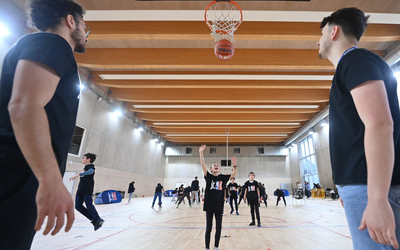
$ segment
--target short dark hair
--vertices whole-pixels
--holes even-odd
[[[361,37],[364,33],[368,25],[368,21],[369,15],[365,16],[364,12],[359,9],[352,7],[354,8],[344,8],[337,11],[333,13],[329,16],[324,18],[321,23],[320,27],[321,29],[327,25],[336,25],[340,27],[346,36],[351,36],[355,38],[359,41]]]
[[[93,163],[96,159],[97,157],[98,156],[92,153],[86,153],[84,156],[87,158],[85,159],[90,159],[90,163]]]
[[[195,180],[196,179],[199,177],[195,176]]]
[[[255,176],[255,173],[254,172],[250,172],[248,175],[248,176],[252,174]]]
[[[233,180],[231,179],[235,180],[235,177],[231,177],[230,179]]]
[[[73,16],[76,22],[79,22],[79,18],[83,18],[85,11],[79,4],[72,0],[31,0],[28,9],[29,23],[31,27],[36,27],[39,31],[44,31],[50,28],[54,28],[60,24],[62,19],[66,17],[70,14]]]

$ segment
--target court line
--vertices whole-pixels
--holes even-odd
[[[326,227],[318,225],[312,222],[309,223],[312,224],[316,226],[324,229],[339,235],[349,239],[351,240],[353,238],[350,236],[348,236],[337,232],[329,229]]]

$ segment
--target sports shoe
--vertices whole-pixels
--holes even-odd
[[[215,247],[214,246],[214,250],[219,250],[219,248]]]
[[[238,211],[237,213],[236,211],[236,215],[239,215]]]
[[[261,227],[261,223],[259,222],[257,226],[260,227]]]
[[[96,231],[101,228],[103,224],[105,221],[103,219],[99,219],[95,224],[94,226],[94,230]]]
[[[230,214],[232,214],[234,211],[235,210],[231,210]]]
[[[254,221],[250,223],[249,226],[255,226],[255,222]]]

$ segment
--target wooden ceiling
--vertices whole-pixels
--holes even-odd
[[[317,46],[320,35],[320,19],[313,21],[244,21],[235,34],[235,54],[230,61],[221,61],[216,58],[213,51],[215,43],[205,22],[199,20],[175,21],[156,21],[148,20],[110,21],[105,11],[103,20],[91,21],[86,19],[86,23],[91,29],[87,53],[75,56],[79,66],[88,68],[91,72],[93,82],[109,89],[112,99],[123,101],[127,109],[168,142],[174,144],[222,144],[226,142],[225,132],[229,129],[230,144],[281,144],[329,104],[329,91],[334,69],[328,60],[319,60]],[[245,11],[274,11],[331,12],[344,7],[357,7],[369,13],[400,13],[400,5],[397,0],[313,0],[304,2],[292,1],[236,1]],[[96,10],[115,10],[200,11],[205,9],[209,1],[187,1],[79,0],[88,12]],[[400,23],[376,23],[370,24],[359,46],[372,50],[383,57],[387,48],[393,43],[400,40]],[[24,6],[24,0],[13,0],[20,6]]]

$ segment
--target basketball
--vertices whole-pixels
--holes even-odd
[[[234,48],[232,42],[231,42],[228,40],[221,40],[217,42],[214,48],[214,52],[217,58],[224,61],[232,58],[234,54]]]

